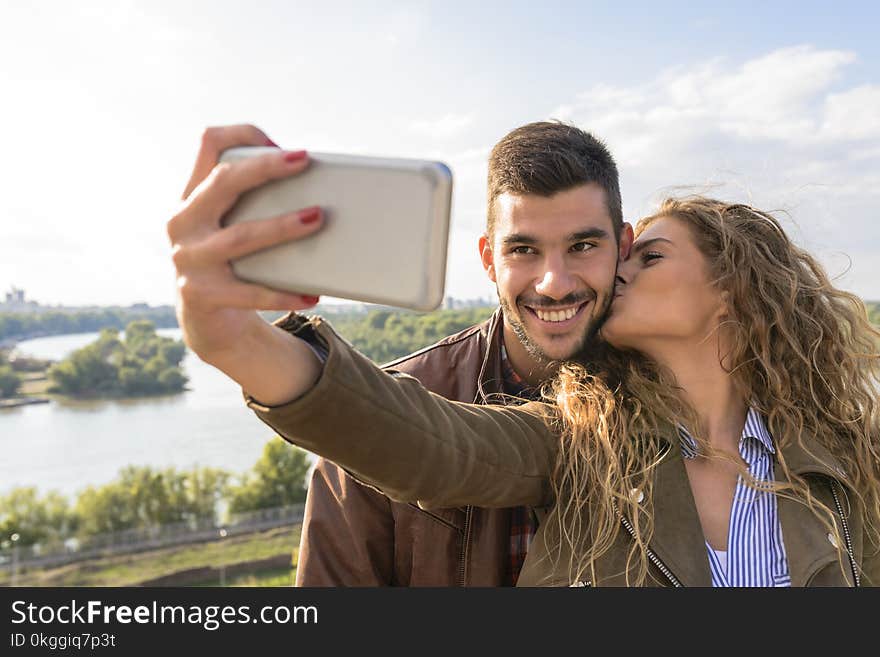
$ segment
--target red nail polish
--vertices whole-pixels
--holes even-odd
[[[319,302],[320,298],[319,296],[309,296],[303,295],[305,296],[302,296],[303,301],[311,305],[315,305]]]
[[[297,151],[289,151],[284,154],[284,161],[291,163],[303,160],[306,157],[307,153],[305,150],[301,150]]]
[[[304,211],[300,216],[300,220],[302,224],[310,224],[315,222],[320,219],[320,208],[312,208]]]
[[[280,148],[278,144],[277,144],[272,140],[268,138],[267,138],[264,143],[265,146]]]

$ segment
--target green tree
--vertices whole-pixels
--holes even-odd
[[[124,355],[122,345],[113,329],[104,329],[97,341],[72,353],[68,358],[51,367],[48,372],[48,377],[54,384],[50,391],[82,396],[98,396],[110,394],[118,388],[118,362]]]
[[[237,513],[296,504],[305,500],[307,487],[305,476],[309,468],[307,453],[277,436],[266,444],[260,457],[250,472],[245,475],[240,484],[231,488],[229,500],[229,512]]]
[[[80,519],[79,532],[85,536],[130,529],[151,527],[180,522],[215,522],[217,506],[225,491],[230,474],[222,470],[211,468],[196,468],[187,472],[180,472],[173,468],[161,470],[146,466],[128,466],[122,469],[115,480],[102,486],[86,488],[77,498],[76,513]]]
[[[176,341],[169,338],[162,338],[158,347],[158,358],[169,366],[178,366],[186,354],[186,345],[181,341]]]
[[[128,323],[123,341],[119,340],[116,329],[104,329],[97,341],[75,352],[71,356],[51,368],[47,374],[54,385],[49,391],[78,396],[95,397],[135,396],[172,393],[182,391],[188,379],[180,369],[180,363],[186,352],[184,342],[157,335],[153,323],[144,319]]]
[[[187,377],[181,372],[179,368],[173,367],[169,367],[162,370],[158,375],[157,380],[164,390],[182,390],[188,381]]]
[[[0,397],[11,397],[17,394],[22,382],[21,377],[14,372],[11,366],[4,364],[0,364]]]
[[[220,502],[225,501],[231,476],[227,471],[218,468],[200,467],[187,472],[186,485],[186,502],[189,514],[192,519],[217,521],[216,513]]]
[[[70,534],[76,528],[76,518],[70,508],[68,500],[60,494],[53,491],[40,498],[36,487],[19,487],[0,497],[0,537],[6,539],[14,533],[19,533],[19,545],[30,545],[61,540]]]
[[[147,360],[153,357],[157,351],[156,338],[157,336],[154,324],[147,320],[138,320],[128,324],[125,329],[125,345],[127,353],[134,355],[143,360]]]
[[[392,313],[389,311],[371,311],[368,315],[365,321],[370,328],[379,330],[384,329],[387,321]]]

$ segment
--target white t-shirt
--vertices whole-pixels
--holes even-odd
[[[717,550],[710,548],[716,556],[721,566],[722,570],[726,573],[727,569],[727,551]]]

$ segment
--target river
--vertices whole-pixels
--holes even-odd
[[[274,432],[260,421],[243,403],[240,387],[215,369],[188,352],[182,364],[189,380],[187,392],[167,397],[104,401],[65,401],[0,410],[0,495],[18,486],[37,486],[41,493],[56,490],[71,497],[87,485],[99,485],[112,480],[124,465],[174,466],[183,469],[198,465],[219,467],[240,473],[251,467]],[[57,360],[98,338],[96,333],[39,338],[19,343],[17,349],[26,355]],[[157,333],[180,339],[180,329],[160,329]]]

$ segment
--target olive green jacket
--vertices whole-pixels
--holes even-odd
[[[538,528],[519,579],[518,586],[626,585],[630,534],[621,530],[613,547],[597,561],[595,573],[589,580],[569,581],[569,554],[550,549],[545,532],[555,511],[550,476],[556,461],[560,437],[548,425],[550,407],[538,401],[515,407],[485,406],[449,401],[424,389],[417,380],[407,375],[386,373],[340,338],[324,320],[291,314],[277,324],[283,329],[325,346],[329,352],[318,383],[301,397],[281,406],[267,407],[246,395],[246,401],[261,419],[288,441],[341,465],[359,479],[378,488],[395,501],[416,502],[425,509],[470,505],[486,507],[533,506],[544,520]],[[841,508],[838,529],[848,545],[836,545],[822,523],[804,505],[780,496],[777,507],[793,586],[852,586],[856,569],[861,586],[880,584],[880,549],[865,539],[864,512],[845,473],[819,441],[802,438],[805,448],[795,444],[779,446],[791,471],[807,478],[813,494],[832,509]],[[705,541],[677,440],[670,440],[653,480],[654,532],[649,544],[649,585],[712,586]],[[623,515],[622,526],[631,526]]]

